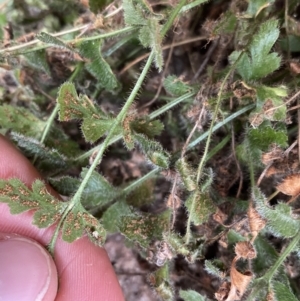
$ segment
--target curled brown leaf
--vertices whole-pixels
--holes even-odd
[[[235,247],[235,252],[237,256],[237,258],[251,259],[256,258],[256,252],[251,242],[245,241],[241,241],[243,242],[238,242]]]

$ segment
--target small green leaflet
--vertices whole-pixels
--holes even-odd
[[[168,75],[164,80],[164,84],[163,82],[164,87],[167,92],[168,93],[174,96],[180,96],[185,94],[191,91],[191,87],[184,83],[184,82],[174,75]]]
[[[262,23],[257,33],[253,37],[248,49],[244,52],[240,51],[235,51],[231,54],[229,58],[232,64],[239,60],[237,63],[237,70],[244,80],[248,81],[257,79],[262,78],[266,76],[274,71],[279,68],[280,64],[280,58],[276,52],[269,53],[279,36],[278,21],[273,19],[271,19],[263,23]]]
[[[247,12],[248,15],[253,17],[254,16],[255,16],[263,9],[269,6],[274,3],[274,0],[250,0],[248,5]]]
[[[179,294],[181,298],[185,301],[204,301],[206,300],[205,297],[204,297],[197,292],[192,290],[188,290],[186,291],[182,290],[181,289]]]
[[[45,32],[42,32],[38,34],[37,33],[36,38],[39,40],[47,44],[58,47],[65,48],[73,52],[75,51],[74,49],[65,43],[61,40]]]
[[[109,65],[103,58],[101,54],[101,43],[98,39],[98,41],[86,41],[81,43],[79,47],[79,52],[80,50],[81,55],[90,60],[85,64],[85,68],[98,80],[102,87],[108,90],[113,90],[118,87],[118,82]]]

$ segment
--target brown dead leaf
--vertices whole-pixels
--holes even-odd
[[[243,274],[238,271],[235,266],[235,264],[238,259],[236,256],[233,261],[231,267],[230,274],[231,282],[231,286],[227,299],[224,301],[236,301],[241,300],[241,299],[247,288],[252,279],[253,275],[251,271],[247,271]]]
[[[276,187],[279,191],[287,195],[292,196],[296,196],[300,194],[300,174],[293,174],[288,176],[278,185]]]
[[[238,242],[235,247],[235,252],[237,256],[237,258],[251,259],[256,258],[256,252],[251,242],[245,241],[241,241],[243,242]]]
[[[213,215],[213,219],[217,222],[222,225],[224,225],[224,222],[227,220],[228,216],[228,215],[223,212],[218,208],[217,209],[217,210],[215,214]]]
[[[260,231],[265,227],[266,223],[266,221],[264,220],[253,206],[253,203],[251,202],[247,213],[249,221],[250,230],[253,236],[252,241],[254,241]]]

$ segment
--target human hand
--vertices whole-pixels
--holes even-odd
[[[94,301],[98,300],[115,301],[125,300],[106,252],[103,248],[98,247],[91,243],[86,236],[70,244],[58,238],[55,249],[54,265],[49,253],[39,246],[48,244],[56,227],[54,226],[42,230],[31,224],[33,213],[29,211],[18,215],[11,215],[7,204],[0,203],[0,248],[0,300],[7,301],[32,301],[36,300],[49,301]],[[0,179],[18,178],[30,187],[34,180],[41,177],[30,163],[7,139],[0,135]],[[55,191],[48,186],[50,192],[57,195]],[[57,275],[59,288],[57,292]],[[21,297],[16,297],[19,292]],[[24,236],[30,239],[21,238]]]

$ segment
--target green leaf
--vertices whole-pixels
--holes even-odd
[[[256,251],[257,257],[253,259],[252,263],[253,265],[253,271],[258,275],[262,275],[275,263],[279,256],[279,255],[274,247],[266,238],[261,235],[258,235],[255,240],[254,242],[254,246]]]
[[[164,87],[167,92],[168,93],[174,96],[180,96],[187,93],[191,91],[191,87],[190,87],[177,77],[174,75],[169,75],[168,77],[164,79]]]
[[[144,18],[144,14],[142,6],[137,1],[131,0],[123,0],[123,7],[125,24],[129,26],[144,25],[148,24],[147,23],[147,21],[145,17]]]
[[[276,300],[293,301],[295,301],[299,300],[299,299],[295,297],[290,288],[284,284],[278,281],[272,281],[272,289],[275,295]]]
[[[91,241],[101,246],[105,241],[106,236],[106,232],[102,225],[100,224],[98,220],[86,211],[81,205],[76,205],[78,206],[73,207],[71,211],[67,215],[64,221],[62,229],[62,237],[64,241],[71,243],[77,239],[82,237],[83,233],[87,233]]]
[[[189,249],[185,244],[184,240],[180,236],[175,233],[164,233],[164,241],[166,241],[172,248],[177,254],[181,254],[186,257],[190,255],[190,253],[191,253]]]
[[[68,121],[74,119],[81,119],[85,117],[90,118],[94,114],[99,115],[100,112],[97,110],[91,100],[85,95],[81,95],[78,97],[74,83],[69,82],[65,82],[60,88],[58,94],[57,101],[60,107],[59,116],[59,121]]]
[[[119,189],[114,187],[101,175],[94,170],[83,192],[81,201],[84,206],[93,207],[93,206],[104,205],[112,201],[119,193]],[[88,172],[88,168],[83,168],[80,175],[83,180]]]
[[[176,163],[176,168],[180,175],[182,180],[185,187],[188,191],[193,191],[198,187],[197,182],[197,170],[190,165],[186,160],[186,158],[180,158]]]
[[[16,107],[9,105],[3,104],[5,105],[0,106],[0,113],[1,127],[7,129],[23,134],[27,136],[36,137],[34,138],[40,137],[40,135],[43,131],[45,124],[46,123],[42,121],[29,112],[27,109],[20,107]]]
[[[96,141],[108,132],[111,128],[114,121],[113,119],[97,119],[94,117],[87,118],[89,117],[85,118],[84,119],[81,128],[86,141],[88,142],[92,142],[92,143]]]
[[[49,65],[47,61],[46,55],[46,51],[43,49],[41,50],[33,51],[28,53],[24,55],[26,57],[28,64],[38,70],[40,70],[44,72],[48,75],[51,75],[51,71]]]
[[[191,290],[183,291],[185,290],[180,290],[179,296],[185,301],[205,301],[206,298],[198,293],[198,292]]]
[[[122,216],[120,226],[120,231],[129,239],[137,242],[144,248],[148,248],[148,247],[153,239],[157,239],[162,240],[162,234],[167,228],[169,224],[170,215],[170,211],[166,211],[159,215],[144,214],[142,215],[133,214],[128,216]]]
[[[151,162],[156,165],[163,168],[168,168],[169,164],[169,159],[170,155],[165,151],[163,149],[160,143],[156,141],[148,139],[144,135],[140,134],[134,134],[134,138]]]
[[[273,128],[267,123],[264,123],[256,129],[250,129],[247,134],[250,144],[251,148],[252,147],[258,148],[263,151],[267,151],[271,145],[271,144],[275,144],[281,147],[287,147],[287,143],[288,139],[286,130],[284,129],[280,129],[280,128],[277,130]]]
[[[64,177],[56,178],[49,178],[49,182],[54,189],[59,193],[64,196],[70,196],[74,194],[77,190],[80,184],[80,180],[69,176],[62,176]]]
[[[159,23],[159,20],[155,18],[151,19],[148,19],[146,25],[142,27],[141,28],[139,32],[139,38],[141,42],[144,47],[149,47],[154,51],[155,55],[155,62],[157,69],[158,67],[159,73],[162,69],[163,65],[162,42],[162,38],[161,31],[162,27]]]
[[[117,88],[118,84],[117,80],[110,67],[106,61],[103,58],[100,51],[101,49],[101,45],[100,41],[85,41],[80,44],[80,52],[85,58],[89,59],[89,63],[85,64],[85,68],[96,78],[101,86],[108,90],[113,90]]]
[[[220,279],[224,279],[225,277],[225,273],[220,270],[219,267],[216,266],[216,263],[221,263],[220,261],[218,262],[215,259],[214,261],[210,260],[205,260],[205,271],[209,274]]]
[[[18,179],[11,179],[9,180],[0,180],[0,201],[9,204],[11,214],[18,214],[30,210],[35,210],[33,221],[35,225],[41,228],[47,227],[58,221],[68,204],[60,201],[47,192],[45,185],[42,181],[36,180],[32,185],[32,191],[23,183]]]
[[[103,214],[101,220],[104,227],[108,232],[113,233],[117,232],[119,231],[120,221],[121,220],[123,216],[127,216],[131,214],[131,210],[130,208],[125,201],[121,199],[117,202],[109,207]]]
[[[126,196],[126,203],[134,207],[140,207],[143,205],[152,203],[154,198],[153,192],[154,188],[154,183],[153,179],[149,179],[149,180],[144,182],[138,186],[138,187],[131,191]]]
[[[51,44],[50,45],[62,48],[65,48],[73,52],[75,51],[74,49],[65,43],[61,40],[45,32],[42,32],[38,34],[37,33],[36,38],[39,40],[47,44]]]
[[[256,205],[256,209],[262,217],[267,220],[267,228],[274,236],[288,238],[293,237],[299,232],[300,226],[300,220],[293,218],[292,214],[292,210],[290,206],[284,203],[280,203],[276,205],[274,209],[272,209],[267,206],[267,202],[265,198],[257,187],[254,187],[252,191],[252,197]]]
[[[269,54],[269,52],[278,38],[279,36],[278,21],[271,19],[261,24],[261,25],[257,33],[253,37],[249,47],[249,53],[241,53],[241,51],[236,51],[231,54],[229,58],[232,63],[236,62],[239,56],[240,58],[237,64],[237,70],[244,80],[248,81],[261,78],[266,76],[274,71],[279,68],[280,64],[280,58],[277,53],[273,53]]]
[[[14,140],[22,151],[24,153],[29,157],[36,158],[36,167],[40,170],[48,172],[56,173],[60,171],[65,170],[69,167],[70,162],[66,157],[61,154],[55,149],[50,149],[46,147],[38,141],[32,138],[29,138],[17,133],[12,133],[12,140]]]
[[[157,120],[150,120],[150,118],[146,116],[145,117],[134,119],[130,124],[131,129],[136,133],[142,134],[146,136],[150,139],[154,138],[155,136],[160,135],[163,129],[164,129],[164,125],[161,121]]]
[[[283,98],[287,96],[287,91],[285,87],[274,87],[260,86],[256,89],[257,95],[257,108],[261,110],[263,115],[264,119],[268,119],[274,121],[285,121],[286,117],[287,109]]]
[[[196,225],[200,225],[208,221],[209,216],[213,213],[214,213],[216,208],[214,204],[207,193],[202,193],[197,189],[196,191],[192,192],[188,198],[185,203],[185,206],[188,210],[191,221]]]
[[[150,274],[149,279],[150,284],[154,287],[155,291],[161,300],[168,301],[173,301],[174,299],[174,295],[173,290],[170,283],[169,267],[168,265],[164,265],[164,266],[158,269],[153,273]]]

